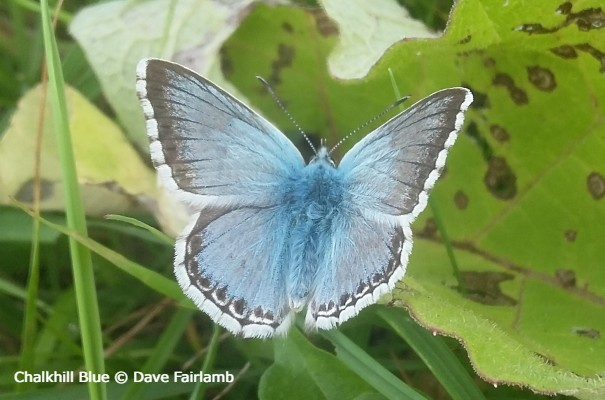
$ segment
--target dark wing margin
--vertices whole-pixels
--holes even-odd
[[[215,201],[220,204],[225,201],[238,204],[274,204],[276,199],[272,194],[277,186],[294,171],[305,166],[302,157],[294,145],[275,127],[259,115],[216,85],[190,70],[177,64],[157,59],[143,59],[137,66],[137,92],[145,115],[147,132],[150,142],[150,153],[161,180],[168,189],[178,194],[181,199],[193,205],[205,205]]]
[[[436,92],[414,104],[366,136],[346,154],[339,166],[345,172],[350,190],[360,207],[368,211],[389,216],[408,216],[412,221],[426,207],[428,196],[445,166],[447,154],[454,143],[463,124],[466,111],[473,100],[472,94],[467,88],[450,88]]]

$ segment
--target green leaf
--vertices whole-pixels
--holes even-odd
[[[370,2],[362,0],[350,0],[345,2],[337,0],[321,0],[321,4],[326,13],[338,26],[339,38],[338,43],[331,52],[328,61],[330,73],[341,79],[354,79],[363,78],[389,47],[398,41],[408,38],[428,37],[437,37],[437,34],[431,31],[422,23],[410,17],[409,13],[394,0],[377,0]],[[368,35],[362,33],[372,32]]]
[[[485,398],[469,374],[441,338],[433,335],[417,325],[402,309],[381,307],[377,312],[391,327],[394,331],[404,339],[422,359],[427,366],[453,399],[469,400],[474,399],[480,400]]]
[[[466,127],[450,154],[445,175],[431,195],[453,244],[462,283],[458,283],[428,210],[415,225],[416,243],[405,282],[410,289],[396,294],[419,322],[434,331],[458,338],[466,347],[477,373],[490,382],[526,386],[540,392],[569,394],[586,398],[605,397],[602,377],[605,370],[605,271],[601,265],[605,255],[605,177],[605,118],[605,82],[602,71],[605,60],[605,17],[597,1],[566,3],[548,1],[528,3],[469,0],[458,2],[443,38],[410,40],[392,45],[364,81],[344,82],[331,79],[324,63],[339,38],[324,14],[286,7],[258,7],[227,42],[223,51],[224,71],[248,98],[297,142],[301,139],[291,124],[252,78],[255,73],[267,77],[305,131],[317,133],[331,145],[394,101],[388,72],[390,68],[400,89],[415,100],[444,87],[464,85],[471,88],[476,96]],[[343,146],[349,148],[367,132],[361,132]]]
[[[264,400],[285,399],[332,399],[336,400],[347,399],[379,399],[383,398],[371,387],[345,366],[333,355],[315,347],[296,329],[292,329],[287,338],[274,340],[275,362],[262,376],[259,387],[259,398]]]
[[[66,87],[65,92],[68,111],[67,122],[71,131],[76,167],[87,214],[98,215],[110,212],[123,212],[132,209],[133,197],[144,196],[156,197],[156,180],[153,170],[145,164],[116,124],[103,114],[78,92]],[[50,111],[51,99],[47,98],[45,113],[40,114],[42,93],[40,85],[26,92],[20,100],[9,126],[0,143],[0,203],[11,204],[11,197],[26,203],[33,203],[35,152],[38,128],[42,117],[43,137],[40,160],[41,206],[42,210],[60,210],[64,209],[63,182],[61,175],[59,153]]]

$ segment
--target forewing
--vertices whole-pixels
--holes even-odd
[[[225,208],[211,207],[197,215],[176,242],[175,271],[178,281],[184,292],[191,299],[216,322],[235,334],[240,334],[246,337],[267,337],[276,334],[285,334],[292,321],[292,315],[289,309],[285,292],[283,258],[287,227],[277,207],[253,207]]]
[[[306,319],[306,327],[328,329],[358,314],[361,309],[376,302],[380,296],[391,290],[404,275],[412,245],[411,223],[426,206],[428,195],[444,167],[447,154],[454,142],[463,123],[465,113],[472,100],[472,93],[464,88],[452,88],[437,92],[413,105],[365,137],[346,154],[339,166],[343,174],[346,200],[342,207],[350,211],[343,220],[336,220],[333,227],[332,242],[325,246],[332,250],[327,254],[316,284],[316,289],[309,303]]]
[[[275,203],[276,198],[272,195],[285,177],[304,166],[303,158],[293,144],[274,126],[217,86],[190,70],[177,64],[155,59],[144,59],[137,65],[137,90],[146,118],[152,160],[164,184],[179,194],[182,199],[195,205],[218,203],[266,205]]]
[[[411,106],[365,137],[346,154],[339,167],[343,172],[349,189],[356,203],[366,212],[382,214],[386,216],[406,216],[410,223],[426,206],[429,193],[443,169],[448,151],[455,141],[464,120],[464,115],[473,98],[471,92],[464,88],[450,88],[436,92]]]

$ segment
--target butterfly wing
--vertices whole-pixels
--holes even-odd
[[[177,64],[155,59],[141,60],[137,68],[137,90],[146,118],[152,159],[162,181],[195,209],[200,210],[176,241],[175,272],[178,281],[186,294],[215,321],[232,332],[254,337],[262,337],[286,331],[291,322],[291,316],[286,306],[284,277],[280,260],[285,234],[283,220],[275,210],[280,200],[277,194],[283,183],[305,166],[301,155],[291,142],[271,124],[221,89],[192,71]]]
[[[273,207],[213,207],[197,214],[192,222],[176,242],[175,272],[179,283],[185,293],[216,322],[235,334],[240,334],[246,337],[267,337],[276,334],[285,334],[292,322],[293,315],[288,306],[283,265],[284,239],[288,234],[288,228],[279,217],[279,211]]]
[[[181,199],[195,206],[230,203],[264,205],[273,203],[277,200],[272,194],[279,183],[293,172],[304,166],[303,158],[293,144],[274,126],[217,86],[190,70],[177,64],[157,59],[143,59],[137,65],[137,90],[145,114],[152,160],[164,185],[178,194]]]
[[[306,326],[328,329],[343,322],[355,315],[364,307],[377,301],[380,296],[393,288],[396,282],[403,277],[412,245],[411,223],[426,206],[429,193],[443,169],[448,151],[455,141],[464,120],[464,115],[472,100],[472,93],[464,88],[450,88],[435,93],[411,106],[365,137],[346,154],[339,166],[342,172],[349,200],[346,206],[352,210],[350,220],[337,221],[333,229],[332,250],[321,268],[322,274],[309,305],[306,318]]]

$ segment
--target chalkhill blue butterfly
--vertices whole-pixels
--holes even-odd
[[[215,321],[233,333],[248,337],[264,337],[287,333],[296,313],[306,309],[305,324],[307,328],[331,329],[358,314],[365,307],[374,303],[403,277],[412,247],[411,223],[426,206],[429,193],[444,167],[448,151],[454,143],[473,97],[468,89],[458,87],[441,90],[417,102],[366,136],[348,151],[337,166],[330,157],[330,151],[322,146],[307,165],[295,146],[276,127],[216,85],[181,65],[156,59],[143,59],[137,66],[137,90],[145,116],[152,160],[163,184],[196,212],[175,243],[175,275],[185,294]]]

